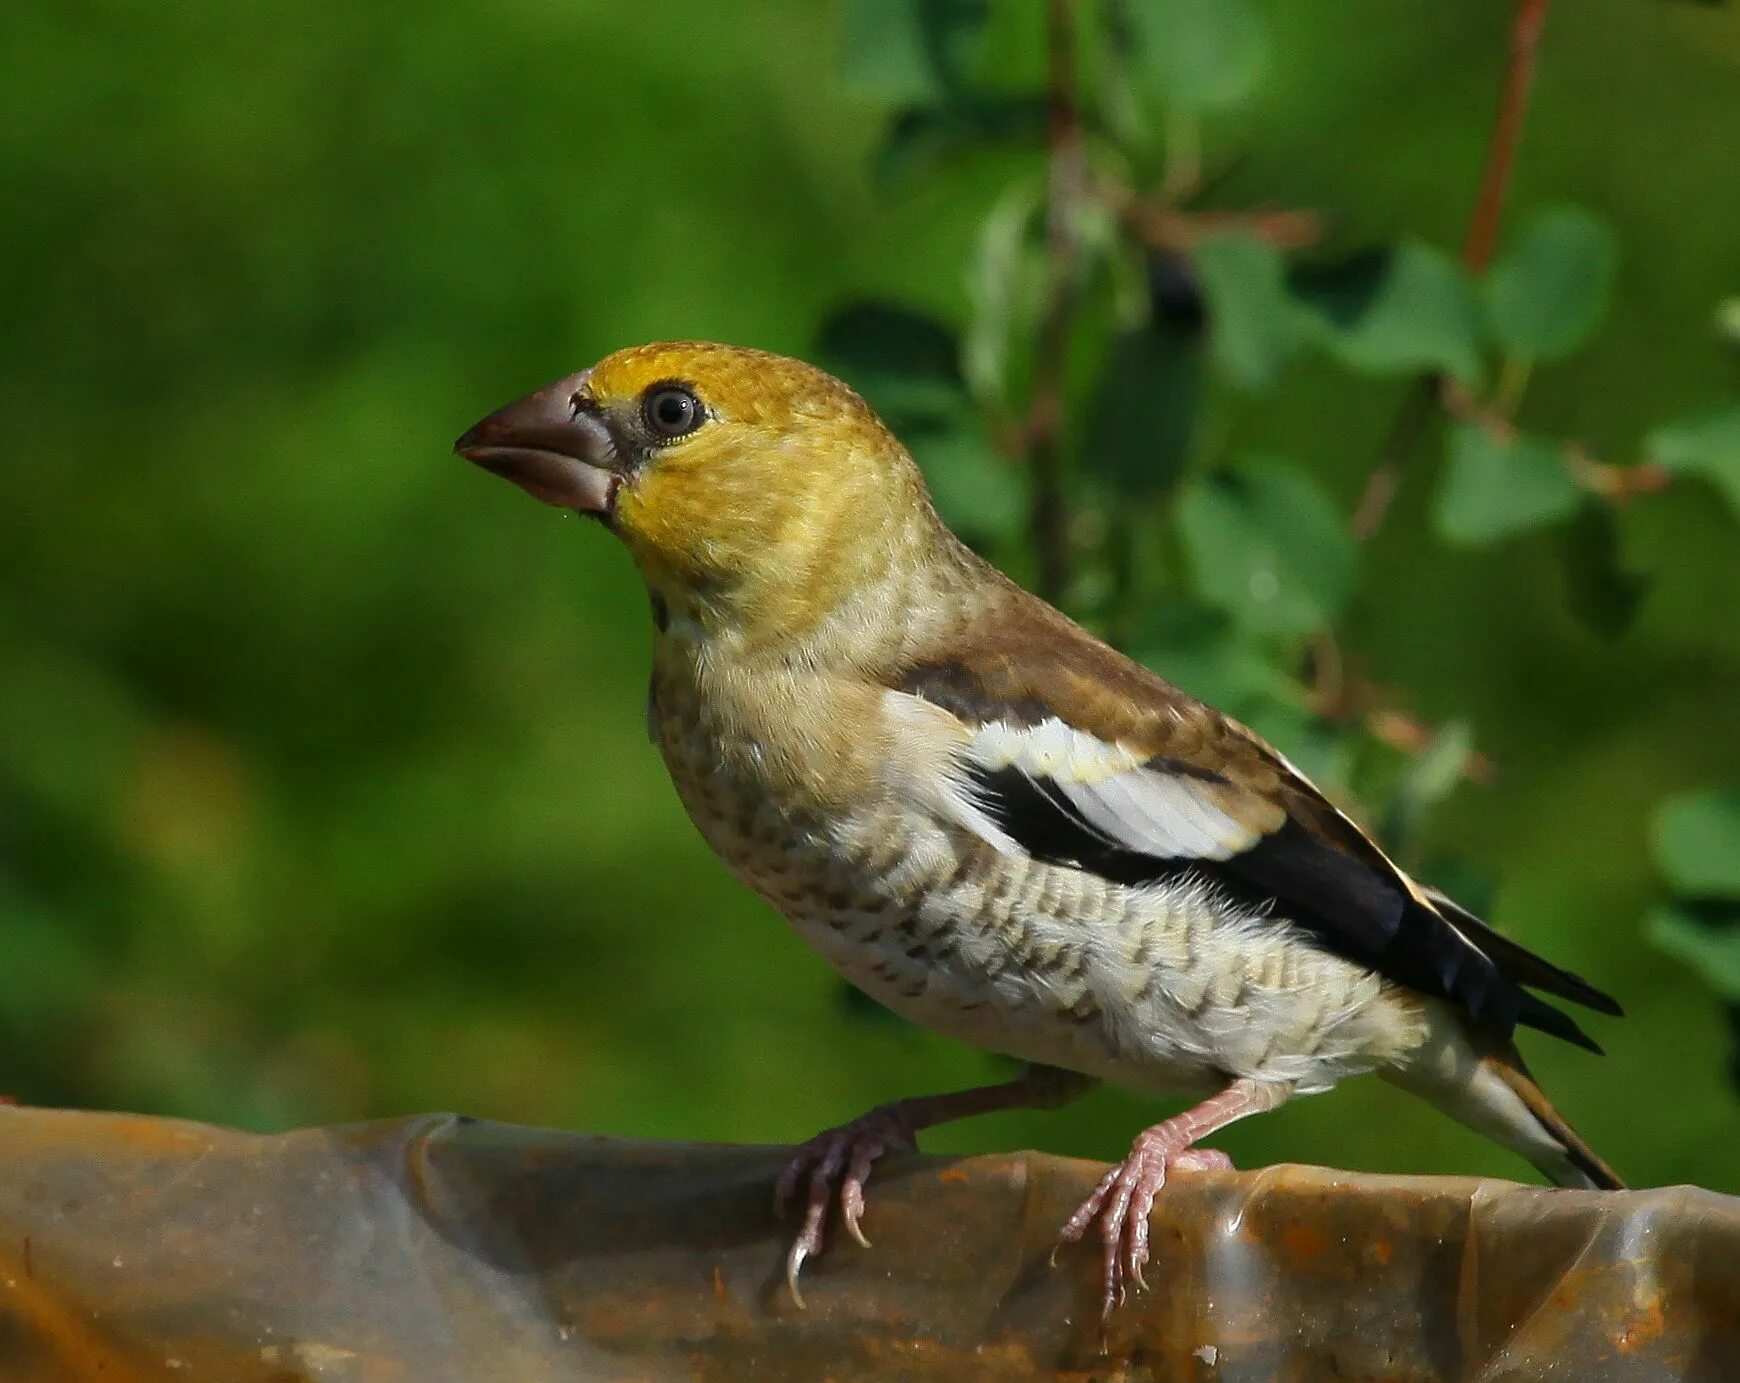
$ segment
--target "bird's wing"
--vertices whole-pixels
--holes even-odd
[[[954,718],[962,729],[952,765],[986,840],[1134,885],[1187,875],[1207,880],[1251,913],[1301,928],[1316,944],[1411,988],[1455,1003],[1485,1030],[1507,1038],[1519,1021],[1599,1051],[1572,1019],[1525,990],[1526,985],[1614,1013],[1618,1007],[1600,991],[1509,942],[1439,895],[1419,887],[1287,760],[1255,734],[1117,653],[1041,603],[1012,594],[943,649],[911,658],[889,678],[892,697],[918,699]]]

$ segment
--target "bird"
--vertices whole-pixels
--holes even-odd
[[[805,1215],[784,1257],[785,1278],[799,1306],[801,1269],[824,1248],[833,1218],[860,1244],[872,1164],[941,1122],[1008,1107],[1058,1108],[1101,1083],[1199,1103],[1144,1130],[1059,1231],[1059,1247],[1098,1235],[1102,1325],[1131,1288],[1145,1287],[1150,1212],[1170,1173],[1232,1165],[1199,1142],[1232,1123],[1358,1075],[1377,1074],[1528,1160],[1556,1186],[1619,1189],[1624,1183],[1554,1108],[1516,1050],[1519,1026],[1601,1050],[1555,999],[1619,1016],[1611,996],[1529,951],[1405,870],[1279,752],[1250,730],[1115,650],[975,554],[940,519],[913,457],[856,391],[816,366],[756,349],[681,341],[628,347],[492,413],[460,436],[454,450],[546,503],[593,518],[623,543],[647,586],[655,625],[647,724],[683,805],[711,849],[844,978],[896,1013],[947,1036],[1025,1063],[1013,1079],[963,1091],[898,1099],[799,1145],[775,1183],[776,1204],[801,1194]]]

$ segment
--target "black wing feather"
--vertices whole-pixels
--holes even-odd
[[[1596,1052],[1601,1050],[1570,1017],[1523,989],[1527,983],[1606,1011],[1618,1010],[1612,999],[1511,942],[1489,943],[1496,933],[1458,909],[1457,927],[1415,898],[1398,881],[1312,834],[1294,820],[1229,860],[1164,859],[1115,843],[1080,817],[1065,801],[1016,768],[973,769],[975,795],[1003,830],[1037,858],[1076,865],[1119,883],[1138,884],[1193,877],[1205,880],[1255,915],[1274,913],[1304,930],[1330,951],[1418,991],[1455,1003],[1488,1032],[1507,1039],[1520,1022]]]
[[[1492,957],[1505,973],[1525,985],[1612,1016],[1620,1017],[1625,1014],[1618,1001],[1579,976],[1547,961],[1501,933],[1438,890],[1429,888],[1424,890],[1431,901],[1469,940]]]

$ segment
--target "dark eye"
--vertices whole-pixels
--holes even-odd
[[[688,390],[679,386],[665,385],[650,390],[644,399],[642,410],[645,422],[650,431],[662,438],[677,438],[693,431],[704,421],[705,415],[699,400]]]

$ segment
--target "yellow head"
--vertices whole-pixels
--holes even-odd
[[[623,540],[652,589],[674,612],[706,628],[769,640],[799,635],[923,544],[939,524],[912,459],[864,402],[840,381],[807,364],[760,351],[705,343],[661,343],[627,349],[487,417],[458,440],[456,451],[514,481],[541,500],[598,517]]]

